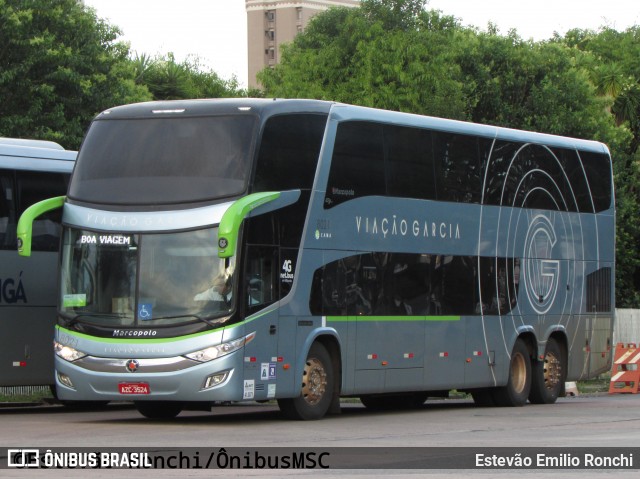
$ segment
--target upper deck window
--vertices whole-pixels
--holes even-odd
[[[82,147],[68,193],[71,198],[92,203],[126,205],[145,205],[190,203],[235,196],[244,192],[249,174],[257,119],[250,115],[234,115],[234,116],[131,119],[96,121],[92,124]]]

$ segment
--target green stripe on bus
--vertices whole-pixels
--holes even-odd
[[[226,328],[230,329],[247,324],[265,315],[274,311],[277,307],[271,307],[248,317],[242,321],[228,326],[224,325],[218,328],[188,335],[168,338],[149,338],[146,336],[133,336],[125,338],[106,338],[93,336],[66,329],[62,326],[56,325],[56,329],[66,334],[77,337],[99,342],[126,344],[134,343],[141,344],[140,339],[145,343],[166,343],[180,341],[187,339],[211,334]],[[143,329],[127,328],[128,331],[144,331]]]
[[[389,322],[412,321],[459,321],[461,317],[459,316],[446,316],[441,316],[326,316],[327,321],[334,322],[364,321],[373,322],[379,321],[380,322]]]
[[[151,338],[142,335],[138,336],[133,336],[125,338],[111,338],[97,337],[69,330],[56,324],[56,329],[68,335],[93,341],[100,342],[123,344],[133,344],[151,343],[153,344],[174,342],[206,335],[214,333],[223,329],[228,326],[222,326],[218,328],[189,335],[166,338]],[[229,329],[247,324],[264,315],[273,310],[267,310],[251,316],[243,321],[232,325],[228,327]],[[142,329],[135,329],[129,328],[128,331],[146,331]]]

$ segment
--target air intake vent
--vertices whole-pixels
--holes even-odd
[[[587,280],[586,311],[591,313],[602,312],[611,312],[612,308],[611,300],[612,292],[611,288],[612,280],[612,269],[608,267],[598,269],[594,272],[587,275]]]

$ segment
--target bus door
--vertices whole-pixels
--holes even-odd
[[[279,270],[279,247],[271,245],[254,245],[248,244],[246,248],[245,272],[242,276],[242,292],[240,297],[243,302],[242,308],[246,311],[245,317],[253,319],[246,324],[246,333],[256,332],[255,341],[251,341],[246,345],[244,361],[244,391],[243,400],[262,400],[274,398],[276,391],[278,352],[279,313],[277,308],[271,307],[280,297]]]

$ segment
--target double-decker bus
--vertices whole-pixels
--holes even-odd
[[[608,370],[614,306],[614,206],[611,161],[607,146],[594,142],[320,101],[246,99],[152,102],[112,108],[95,117],[82,144],[66,198],[37,203],[21,217],[21,253],[29,254],[28,224],[42,211],[63,207],[60,295],[55,340],[57,394],[64,400],[133,400],[144,417],[173,417],[186,408],[208,408],[220,401],[277,401],[285,417],[313,420],[340,411],[340,397],[359,397],[367,408],[413,407],[453,389],[470,392],[477,404],[507,406],[554,402],[567,382]]]
[[[0,379],[0,386],[52,386],[54,382],[54,356],[51,349],[56,321],[56,310],[58,291],[58,254],[59,250],[61,211],[53,211],[38,218],[33,225],[32,247],[33,255],[28,259],[19,258],[15,253],[17,242],[16,230],[19,216],[32,204],[52,196],[65,195],[76,155],[74,151],[65,150],[56,143],[48,141],[0,138]]]

